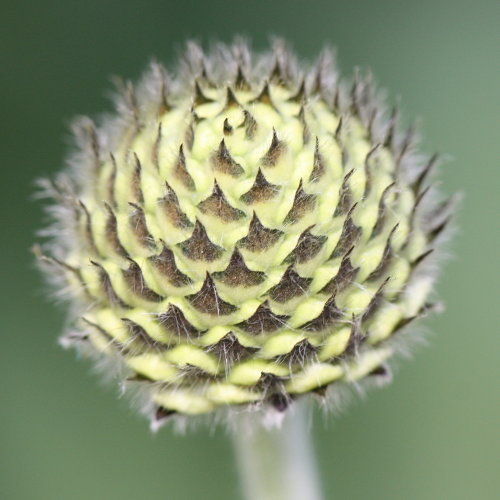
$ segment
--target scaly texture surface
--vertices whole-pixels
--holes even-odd
[[[303,74],[291,54],[278,43],[270,53],[252,58],[246,46],[238,42],[231,46],[220,46],[207,58],[196,45],[189,45],[175,79],[168,76],[164,68],[154,62],[137,90],[123,83],[116,116],[97,127],[88,119],[79,119],[75,128],[79,149],[70,171],[45,187],[56,202],[52,208],[56,219],[51,246],[41,257],[52,275],[62,274],[66,290],[72,294],[77,326],[65,337],[65,341],[120,360],[127,382],[144,386],[156,421],[173,414],[201,414],[232,405],[251,405],[283,411],[295,397],[307,393],[324,394],[327,386],[389,376],[386,363],[395,349],[389,340],[430,306],[425,302],[433,282],[426,263],[434,241],[446,224],[448,205],[431,203],[425,180],[436,159],[425,161],[414,154],[412,131],[398,132],[396,112],[387,115],[377,99],[368,78],[355,75],[350,88],[340,83],[327,50],[311,70]]]

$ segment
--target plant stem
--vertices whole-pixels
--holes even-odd
[[[322,498],[315,458],[312,447],[311,436],[307,426],[307,409],[303,404],[297,403],[288,410],[281,427],[268,430],[261,425],[255,423],[255,416],[248,414],[240,416],[233,435],[245,500],[318,500]]]

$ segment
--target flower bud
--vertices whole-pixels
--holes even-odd
[[[49,275],[57,278],[62,295],[71,297],[73,327],[63,341],[102,358],[117,360],[125,384],[142,386],[155,422],[173,415],[207,414],[226,407],[259,408],[282,412],[296,399],[311,393],[324,397],[330,387],[389,378],[388,364],[402,330],[431,307],[427,300],[433,281],[429,266],[436,240],[448,222],[449,203],[436,204],[426,182],[437,158],[426,160],[415,153],[414,130],[400,131],[397,112],[387,113],[368,78],[356,73],[350,86],[340,81],[329,52],[325,51],[311,70],[303,68],[280,42],[268,53],[254,56],[243,42],[229,46],[218,46],[208,57],[195,45],[190,43],[174,77],[169,76],[164,67],[154,62],[136,89],[131,83],[121,84],[116,113],[97,126],[88,118],[79,119],[75,126],[77,153],[71,158],[69,170],[45,185],[54,202],[51,211],[55,219],[50,243],[39,254]]]

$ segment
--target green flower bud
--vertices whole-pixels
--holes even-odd
[[[51,210],[56,219],[47,251],[40,255],[50,276],[60,276],[59,288],[71,295],[73,327],[63,342],[108,359],[117,359],[126,384],[142,386],[154,422],[162,421],[169,415],[197,415],[240,406],[282,412],[297,398],[307,394],[328,395],[327,389],[371,379],[386,380],[390,373],[386,362],[394,355],[401,330],[431,307],[426,301],[432,287],[431,252],[448,219],[449,203],[435,203],[425,182],[437,158],[426,161],[414,152],[414,130],[399,131],[396,111],[388,115],[374,91],[370,79],[356,74],[349,88],[339,80],[328,50],[311,70],[305,71],[280,43],[269,53],[253,57],[244,43],[217,47],[208,58],[191,43],[174,78],[154,62],[136,90],[131,84],[123,84],[115,115],[97,127],[87,118],[78,120],[75,128],[78,151],[70,161],[70,170],[45,187],[55,202]]]

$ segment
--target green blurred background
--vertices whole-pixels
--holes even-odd
[[[236,500],[240,498],[231,444],[224,430],[199,430],[182,438],[166,430],[152,437],[147,426],[112,389],[99,383],[87,362],[77,362],[73,353],[61,350],[56,341],[64,323],[64,313],[49,303],[29,250],[42,223],[41,204],[30,201],[34,179],[59,171],[69,144],[68,123],[75,114],[96,114],[111,107],[107,95],[110,74],[136,79],[152,55],[169,64],[186,38],[230,40],[235,33],[251,36],[257,48],[264,48],[270,33],[287,37],[302,58],[314,57],[325,42],[337,45],[342,72],[349,74],[355,65],[369,66],[392,97],[401,96],[406,118],[420,117],[425,150],[450,153],[441,176],[443,192],[464,191],[465,197],[449,261],[437,288],[448,309],[426,323],[432,332],[430,348],[420,349],[414,361],[403,363],[392,385],[351,406],[345,414],[335,419],[315,415],[314,437],[328,499],[494,499],[499,493],[499,362],[498,279],[500,147],[500,3],[494,0],[346,1],[293,0],[171,1],[94,0],[33,1],[2,2],[0,38],[1,243],[2,291],[0,366],[0,496],[1,500],[158,499],[187,500],[199,498]]]

